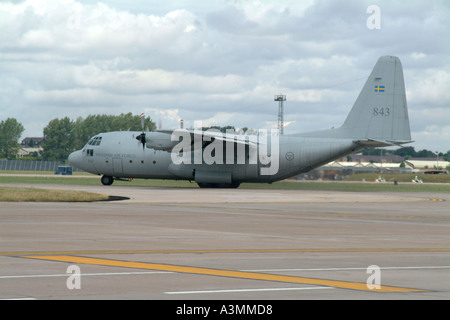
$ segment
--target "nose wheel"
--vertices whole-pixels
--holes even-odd
[[[112,185],[114,181],[113,177],[109,176],[102,176],[101,179],[101,183],[104,185]]]

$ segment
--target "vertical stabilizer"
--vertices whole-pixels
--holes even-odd
[[[362,140],[366,139],[391,142],[394,143],[403,143],[410,142],[411,138],[405,91],[405,87],[402,66],[399,58],[392,56],[384,56],[379,58],[343,125],[339,129],[339,136]]]

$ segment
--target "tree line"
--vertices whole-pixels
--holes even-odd
[[[24,130],[23,125],[13,118],[8,118],[8,119],[0,122],[0,158],[4,158],[8,159],[15,158],[19,150],[19,140]]]
[[[68,117],[60,118],[56,118],[50,121],[43,131],[44,137],[44,141],[42,144],[43,150],[39,158],[43,160],[65,160],[72,151],[82,149],[89,139],[95,135],[102,132],[121,131],[141,131],[142,129],[140,116],[129,113],[116,116],[112,115],[90,115],[85,118],[80,117],[73,121]],[[0,158],[15,159],[20,147],[19,140],[25,128],[15,119],[10,119],[0,122]],[[154,131],[155,127],[155,123],[148,117],[144,117],[144,129],[150,131]]]

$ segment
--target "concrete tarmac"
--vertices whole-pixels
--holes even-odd
[[[31,185],[35,187],[90,191],[131,198],[123,201],[83,203],[0,203],[0,299],[167,299],[193,300],[264,299],[268,300],[339,299],[450,299],[450,194],[398,193],[367,193],[288,190],[167,188],[120,186]]]

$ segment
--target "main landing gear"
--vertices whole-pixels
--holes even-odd
[[[235,182],[231,183],[197,183],[200,188],[238,188],[240,184],[239,182]]]
[[[101,183],[104,185],[112,185],[114,181],[114,178],[110,176],[105,176],[105,175],[101,177]]]

